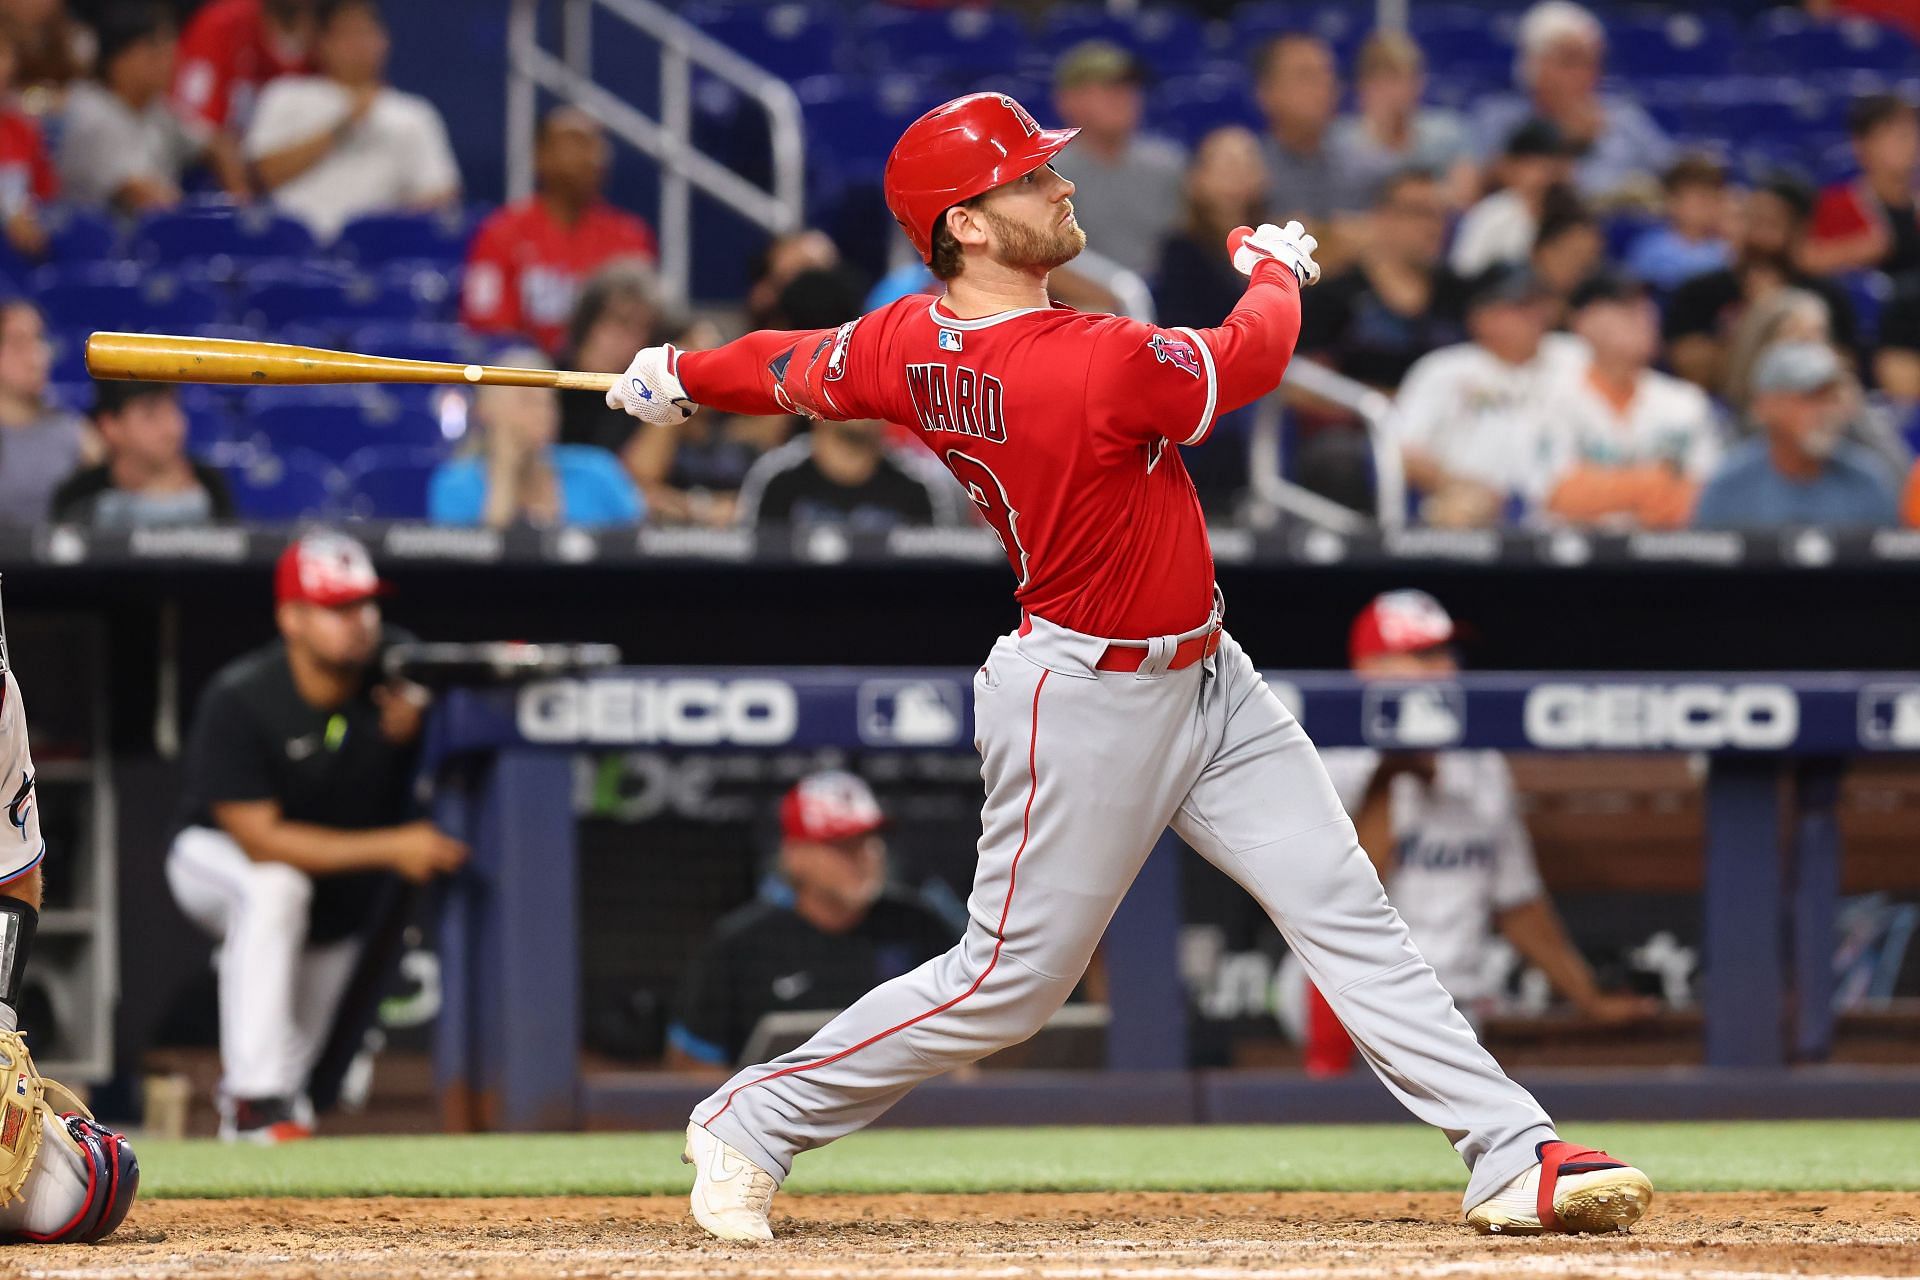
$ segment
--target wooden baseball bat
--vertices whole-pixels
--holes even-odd
[[[252,385],[371,383],[411,383],[520,386],[604,392],[620,380],[618,374],[530,369],[380,357],[302,346],[240,340],[102,331],[89,335],[84,358],[88,371],[95,379]]]

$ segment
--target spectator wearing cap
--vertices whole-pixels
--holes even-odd
[[[768,1013],[817,1012],[822,1022],[876,986],[948,951],[961,934],[960,924],[945,917],[922,895],[890,883],[884,812],[867,784],[855,775],[831,770],[806,776],[783,797],[779,813],[781,833],[775,868],[754,900],[720,919],[683,980],[668,1038],[667,1066],[681,1069],[727,1068],[739,1062],[757,1026]]]
[[[1639,234],[1629,247],[1622,264],[1626,270],[1664,294],[1691,277],[1724,268],[1731,259],[1731,246],[1726,234],[1730,210],[1725,168],[1710,157],[1696,154],[1685,156],[1668,169],[1662,180],[1664,200],[1661,224]]]
[[[75,472],[53,495],[52,516],[55,521],[115,530],[160,525],[199,524],[233,519],[235,510],[222,474],[194,460],[187,452],[187,422],[175,386],[157,383],[109,381],[97,383],[93,422],[106,451],[103,463]]]
[[[1520,94],[1489,99],[1477,115],[1482,148],[1490,154],[1526,117],[1537,117],[1555,124],[1579,158],[1572,179],[1583,198],[1598,202],[1635,201],[1652,204],[1658,178],[1673,161],[1674,146],[1668,136],[1643,108],[1630,98],[1599,91],[1606,50],[1605,28],[1592,12],[1570,0],[1543,0],[1529,8],[1519,23],[1515,77]]]
[[[1779,343],[1762,353],[1755,371],[1750,416],[1762,435],[1735,448],[1702,491],[1692,521],[1697,528],[1730,528],[1808,525],[1852,527],[1893,525],[1899,518],[1893,479],[1875,456],[1844,438],[1848,406],[1845,369],[1831,346],[1810,342]]]
[[[492,214],[479,226],[471,246],[463,282],[462,322],[474,332],[527,335],[548,354],[559,351],[582,282],[606,264],[631,257],[651,264],[657,258],[654,233],[643,220],[613,207],[602,195],[610,161],[610,148],[598,123],[578,107],[562,106],[550,110],[540,123],[535,145],[535,193]]]
[[[1448,263],[1460,276],[1476,276],[1495,264],[1523,264],[1530,254],[1549,201],[1564,190],[1571,170],[1567,143],[1555,125],[1543,120],[1528,120],[1513,130],[1492,173],[1498,187],[1468,209],[1456,229]]]
[[[1450,527],[1481,527],[1497,524],[1510,509],[1525,510],[1545,495],[1548,460],[1546,423],[1548,391],[1587,360],[1583,343],[1568,335],[1549,332],[1554,299],[1527,268],[1496,267],[1477,280],[1465,306],[1469,341],[1435,351],[1415,362],[1402,383],[1388,427],[1402,454],[1408,482],[1420,499],[1420,519],[1429,524]]]
[[[40,310],[27,298],[15,298],[0,303],[0,527],[30,528],[47,521],[56,489],[81,466],[91,464],[100,455],[99,440],[82,417],[49,403],[48,388],[52,356]]]
[[[1797,287],[1819,295],[1827,305],[1832,342],[1850,352],[1856,340],[1853,308],[1844,290],[1830,280],[1808,275],[1798,266],[1814,196],[1809,186],[1799,178],[1781,173],[1751,190],[1745,199],[1733,261],[1725,268],[1685,280],[1668,299],[1662,329],[1672,371],[1713,393],[1726,377],[1732,334],[1747,310],[1785,287]]]
[[[98,79],[75,82],[67,97],[56,161],[65,197],[79,204],[107,207],[132,215],[174,207],[181,198],[181,180],[187,167],[207,153],[205,144],[174,110],[169,94],[176,58],[177,34],[168,9],[152,0],[124,0],[105,12],[99,24]],[[234,162],[221,175],[229,192],[245,194],[245,177]]]
[[[382,676],[382,651],[412,637],[384,623],[378,597],[386,591],[362,545],[339,534],[316,531],[288,546],[274,575],[279,640],[229,663],[207,684],[193,719],[185,755],[178,823],[166,866],[167,882],[180,909],[218,942],[222,1137],[271,1144],[312,1134],[313,1119],[304,1091],[360,954],[362,933],[396,876],[420,884],[460,867],[468,850],[417,814],[413,786],[426,691]]]
[[[1054,105],[1064,125],[1081,130],[1056,167],[1076,185],[1075,214],[1087,234],[1091,250],[1144,277],[1154,270],[1162,241],[1179,220],[1186,167],[1184,151],[1170,140],[1142,135],[1144,68],[1130,52],[1108,41],[1092,40],[1077,45],[1062,54],[1054,73]]]
[[[1545,505],[1550,515],[1572,524],[1667,529],[1686,527],[1699,488],[1721,459],[1721,441],[1711,402],[1697,387],[1652,368],[1658,354],[1659,316],[1647,285],[1623,274],[1603,273],[1587,281],[1571,298],[1570,330],[1586,343],[1591,356],[1585,367],[1567,366],[1547,395],[1548,483]]]
[[[1652,998],[1606,992],[1571,940],[1542,883],[1508,763],[1500,753],[1486,750],[1386,751],[1363,748],[1322,751],[1329,776],[1354,822],[1356,834],[1417,946],[1464,1014],[1476,1021],[1499,1010],[1512,959],[1500,941],[1546,976],[1553,989],[1587,1019],[1613,1026],[1653,1016],[1660,1007]],[[1398,590],[1378,596],[1356,617],[1350,632],[1350,662],[1361,681],[1449,681],[1459,673],[1455,624],[1439,601],[1424,591]],[[1353,1066],[1354,1048],[1318,991],[1310,991],[1305,1031],[1306,1067],[1314,1075],[1342,1074]],[[1417,736],[1420,701],[1403,694],[1401,727],[1408,737]],[[1452,714],[1435,704],[1433,716]]]
[[[1429,352],[1465,340],[1462,312],[1464,285],[1443,263],[1448,208],[1438,180],[1429,170],[1402,169],[1379,186],[1354,266],[1316,286],[1310,307],[1303,308],[1300,350],[1331,365],[1346,376],[1389,393],[1398,387],[1412,365]]]
[[[1382,29],[1371,34],[1359,49],[1355,71],[1356,112],[1334,123],[1328,140],[1340,170],[1348,175],[1365,198],[1376,206],[1380,187],[1399,172],[1417,168],[1435,175],[1449,208],[1462,208],[1472,201],[1479,174],[1466,121],[1456,112],[1421,105],[1426,83],[1424,54],[1405,32]]]
[[[1813,214],[1808,240],[1800,255],[1801,268],[1816,275],[1872,269],[1899,276],[1920,274],[1920,218],[1916,217],[1915,191],[1920,190],[1920,117],[1912,103],[1890,94],[1872,94],[1853,103],[1848,120],[1852,149],[1861,171],[1854,180],[1828,187],[1821,195]]]
[[[597,446],[557,443],[560,422],[559,391],[540,387],[482,386],[473,403],[467,455],[440,464],[429,482],[429,517],[437,523],[502,528],[516,525],[605,527],[640,523],[646,512],[636,487],[613,453]],[[547,362],[540,351],[507,351],[494,362],[507,367],[544,368]]]
[[[1267,203],[1276,221],[1300,218],[1323,232],[1336,218],[1365,209],[1368,201],[1357,180],[1342,167],[1342,158],[1330,145],[1330,131],[1337,111],[1340,87],[1333,51],[1325,41],[1310,34],[1294,33],[1273,38],[1256,53],[1253,70],[1257,102],[1269,126],[1263,142],[1269,186]]]
[[[353,217],[376,213],[446,209],[458,205],[462,181],[440,111],[427,99],[392,88],[384,81],[391,45],[379,0],[321,0],[313,59],[320,74],[277,78],[265,88],[245,136],[244,151],[261,185],[276,205],[306,224],[318,240],[330,242]]]

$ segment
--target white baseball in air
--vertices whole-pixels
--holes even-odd
[[[470,364],[465,367],[464,374],[465,379],[471,383],[479,383],[483,376],[483,368],[476,364]]]

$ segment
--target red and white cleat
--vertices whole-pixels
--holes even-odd
[[[1530,1235],[1549,1232],[1574,1233],[1626,1231],[1646,1213],[1654,1191],[1645,1173],[1600,1151],[1557,1140],[1538,1144],[1539,1162],[1468,1211],[1467,1220],[1482,1233]]]

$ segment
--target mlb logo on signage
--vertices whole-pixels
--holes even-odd
[[[1455,746],[1464,736],[1466,714],[1463,691],[1450,683],[1389,686],[1370,685],[1364,692],[1362,712],[1362,733],[1369,744],[1381,748],[1428,749]]]
[[[1859,732],[1862,744],[1870,748],[1889,749],[1907,749],[1920,747],[1920,685],[1869,685],[1861,691],[1859,707]]]
[[[950,681],[883,680],[863,682],[858,691],[858,731],[862,742],[873,747],[945,747],[961,742],[964,731],[964,704],[962,688]]]

